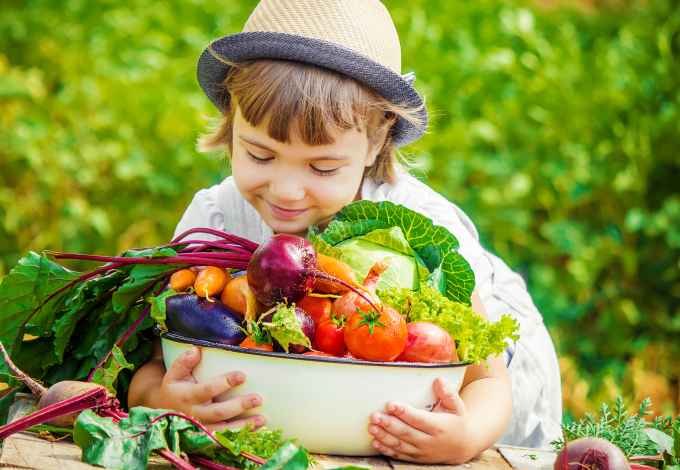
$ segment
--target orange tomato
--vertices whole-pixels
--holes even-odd
[[[408,335],[405,320],[397,311],[387,305],[383,305],[383,311],[379,314],[372,311],[366,313],[358,311],[349,319],[345,328],[344,338],[347,349],[355,358],[364,360],[389,362],[399,357],[405,347]]]

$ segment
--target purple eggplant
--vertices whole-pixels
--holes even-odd
[[[210,301],[195,294],[179,294],[165,298],[166,312],[166,326],[170,331],[194,338],[229,345],[239,345],[246,337],[245,333],[237,327],[245,327],[243,317],[220,301],[216,300]]]
[[[312,319],[305,311],[298,307],[295,307],[295,314],[298,322],[301,326],[303,332],[308,338],[311,344],[314,338],[315,332],[314,323]],[[309,350],[304,345],[298,344],[294,345],[289,343],[289,352],[293,353],[301,354]],[[272,312],[262,317],[259,321],[262,323],[270,323],[273,319],[273,317],[276,312]],[[285,349],[274,339],[273,344],[274,351],[285,352]]]

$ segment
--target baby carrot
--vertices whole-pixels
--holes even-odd
[[[318,253],[319,270],[331,276],[348,283],[354,287],[361,289],[364,287],[359,284],[355,272],[348,264],[329,256]],[[314,288],[315,291],[328,293],[335,292],[346,292],[350,290],[347,287],[322,279],[317,278]]]
[[[219,296],[231,279],[229,272],[223,268],[212,266],[207,266],[199,272],[194,283],[194,289],[199,296],[208,298],[212,296]]]
[[[182,269],[176,272],[171,276],[170,283],[170,288],[177,292],[184,292],[194,285],[197,275],[197,271],[194,271],[191,267],[186,269]]]

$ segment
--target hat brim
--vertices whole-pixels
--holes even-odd
[[[258,59],[283,59],[299,61],[314,64],[342,73],[370,86],[391,103],[412,109],[421,108],[417,116],[422,127],[414,125],[399,116],[393,128],[395,146],[400,147],[418,140],[424,133],[427,122],[427,112],[422,99],[414,87],[399,74],[365,55],[346,47],[326,40],[282,33],[261,31],[253,31],[233,34],[214,41],[211,46],[205,49],[198,61],[197,74],[199,85],[211,102],[220,110],[225,110],[230,98],[229,94],[224,92],[222,85],[231,67],[214,56],[210,49],[223,58],[235,63]]]

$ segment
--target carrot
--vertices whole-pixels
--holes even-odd
[[[194,289],[199,296],[208,298],[212,296],[217,296],[221,294],[228,283],[231,279],[229,272],[223,268],[212,266],[207,266],[199,272],[194,283]]]
[[[174,273],[171,277],[170,282],[170,288],[177,292],[183,292],[187,291],[191,287],[193,287],[197,276],[197,272],[190,268],[186,269],[182,269]]]
[[[317,252],[319,266],[319,270],[333,277],[343,281],[358,289],[363,290],[363,286],[359,283],[355,272],[348,264],[329,256]],[[348,292],[350,289],[337,283],[332,282],[321,278],[317,278],[313,290],[326,293]]]
[[[304,298],[295,305],[303,310],[312,318],[315,327],[316,327],[323,322],[330,319],[332,302],[328,298],[314,297],[308,297],[310,296]]]
[[[246,338],[239,346],[243,348],[250,349],[273,352],[273,346],[270,344],[263,344],[259,345],[251,338]]]

